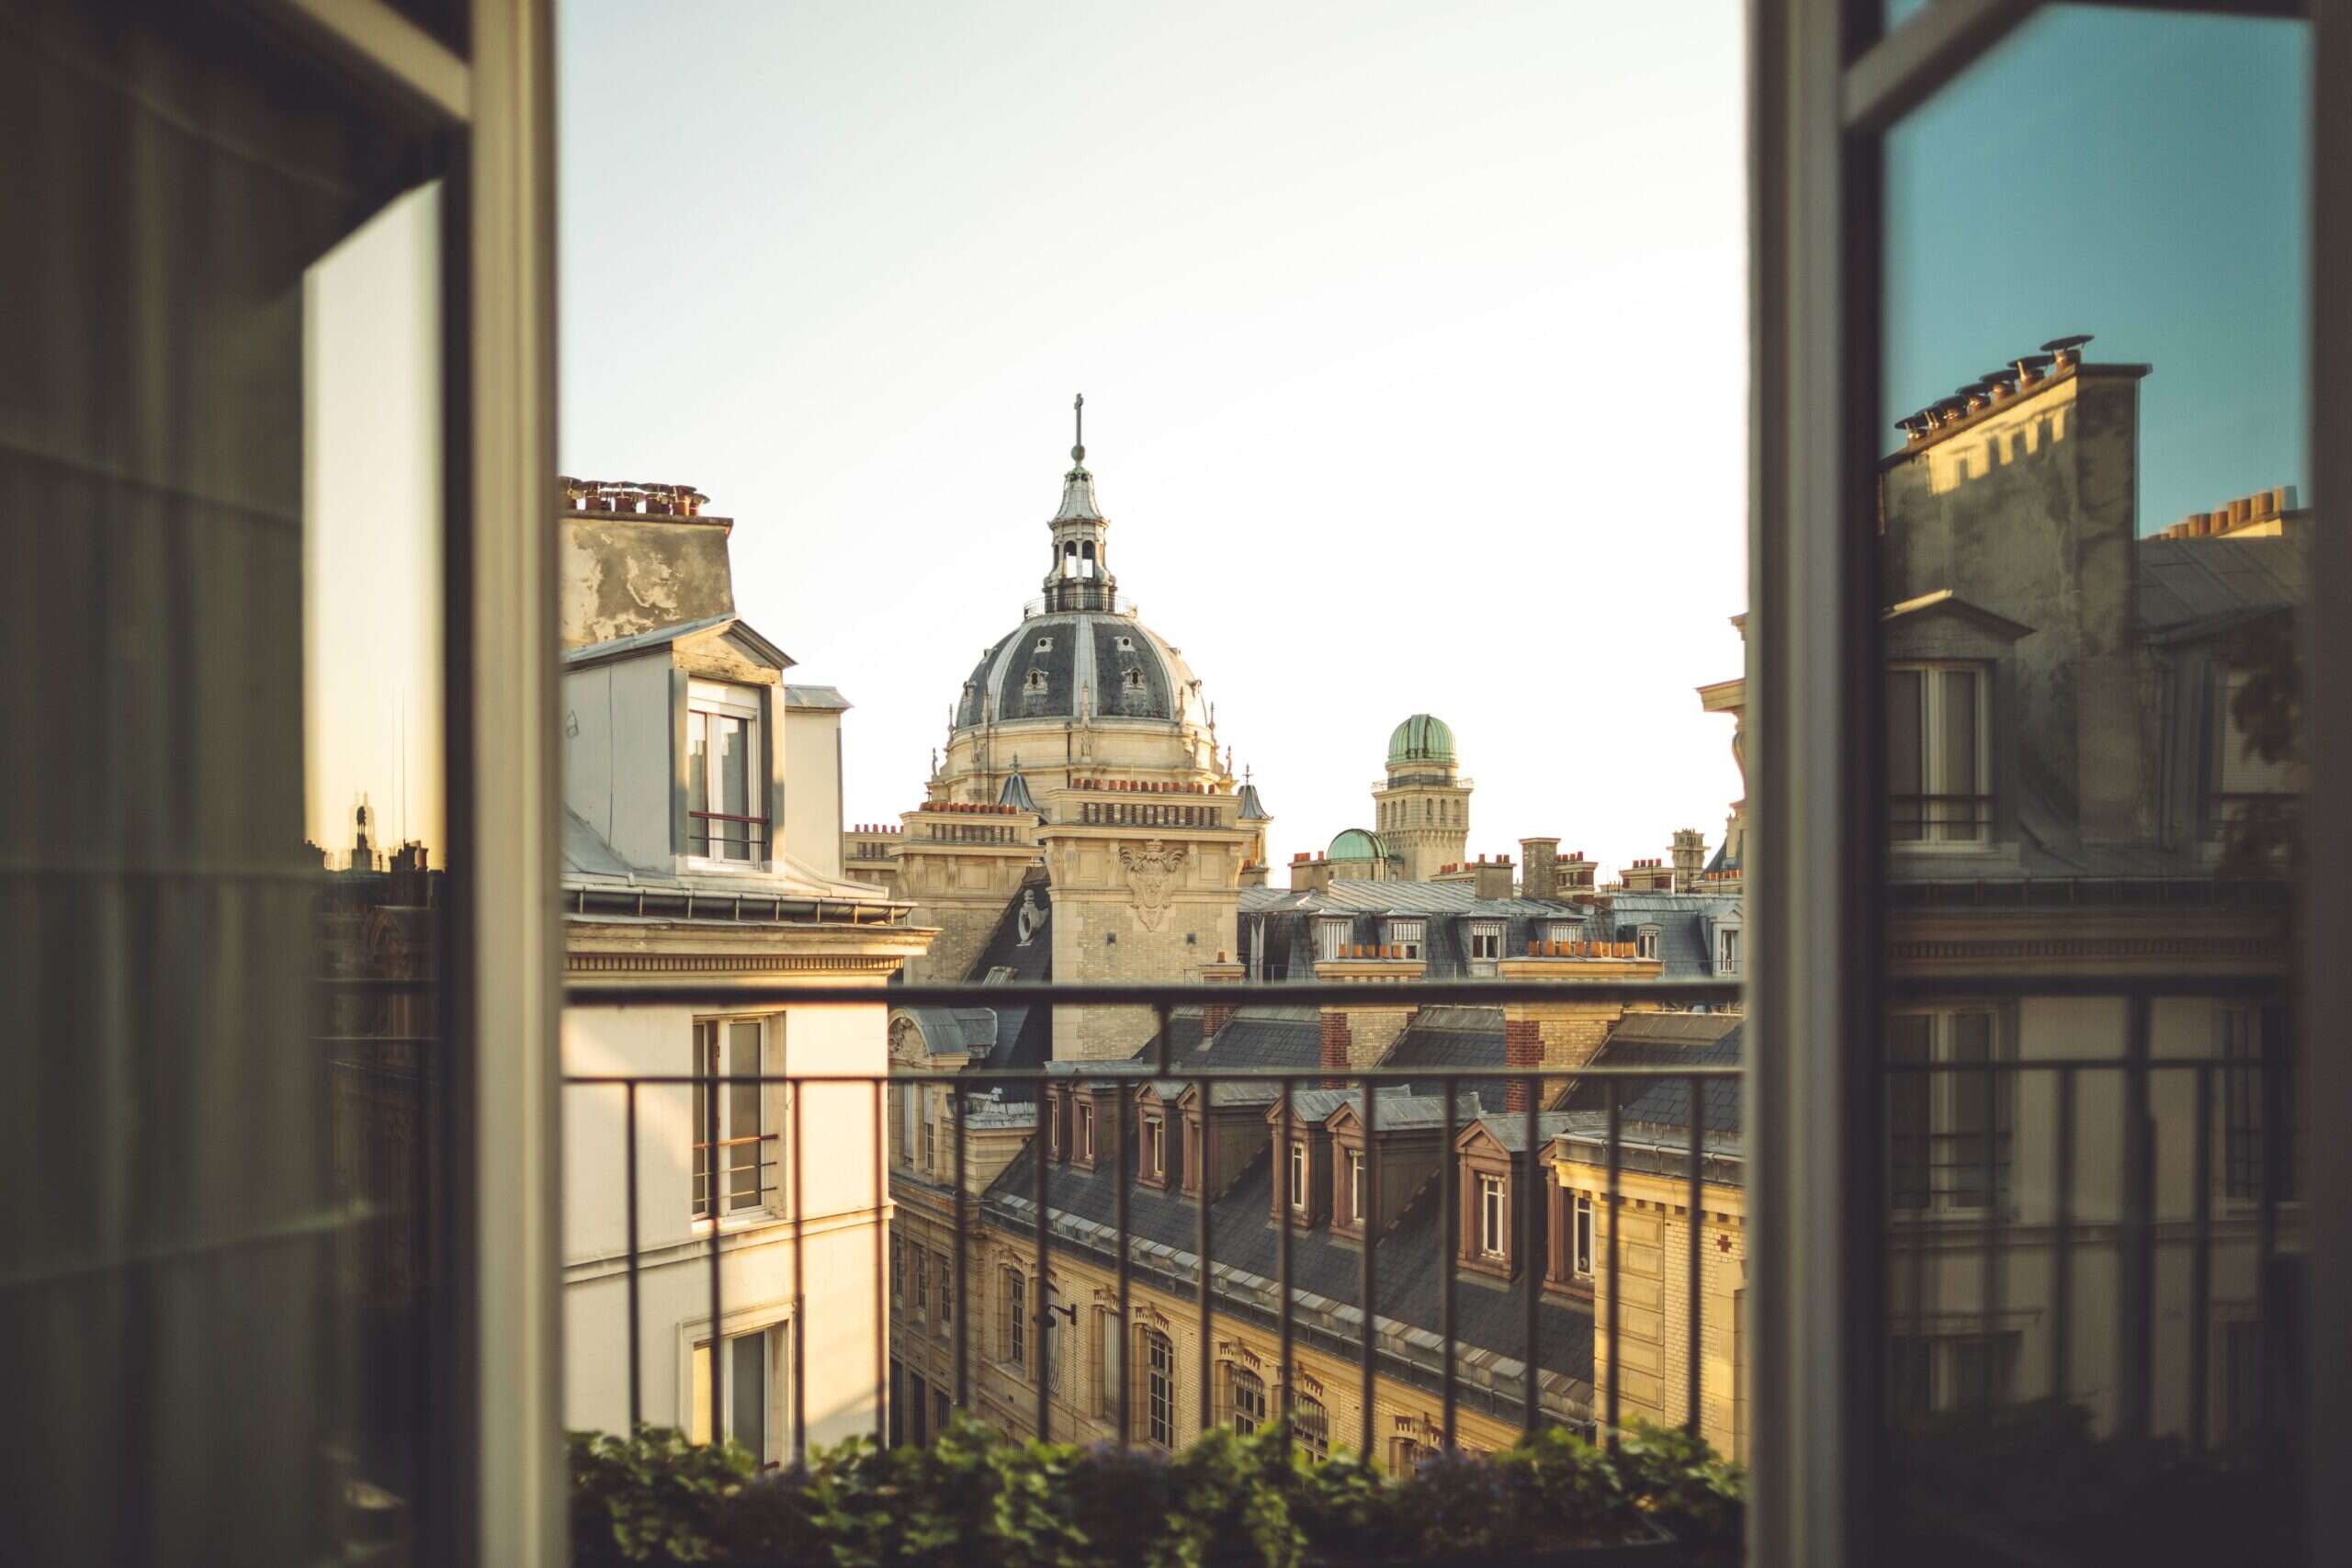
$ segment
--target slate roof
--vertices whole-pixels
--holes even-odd
[[[1277,1267],[1271,1136],[1211,1205],[1210,1250],[1221,1313],[1242,1311],[1270,1320]],[[1431,1177],[1377,1244],[1376,1315],[1423,1333],[1433,1365],[1443,1266],[1439,1179]],[[1340,1322],[1350,1344],[1361,1315],[1362,1252],[1355,1241],[1334,1235],[1327,1227],[1292,1233],[1294,1309],[1303,1321],[1320,1316]],[[1525,1292],[1541,1269],[1524,1269],[1510,1286],[1465,1269],[1456,1270],[1455,1332],[1466,1359],[1472,1348],[1515,1362],[1524,1349]],[[1139,1268],[1158,1270],[1189,1294],[1195,1275],[1196,1201],[1137,1184],[1129,1189],[1129,1224]],[[1115,1172],[1052,1162],[1046,1172],[1046,1207],[1060,1230],[1055,1247],[1077,1245],[1071,1230],[1085,1231],[1089,1251],[1115,1262]],[[1545,1298],[1540,1305],[1538,1367],[1590,1388],[1594,1323],[1589,1312]],[[1035,1148],[1034,1139],[991,1186],[983,1202],[984,1216],[1024,1240],[1032,1234]],[[1515,1366],[1504,1390],[1516,1411]]]
[[[2204,634],[2306,601],[2306,552],[2301,540],[2285,535],[2246,538],[2219,537],[2140,540],[2137,547],[2137,612],[2143,632],[2166,641]]]
[[[1012,980],[1038,981],[1052,979],[1051,898],[1040,897],[1035,901],[1041,917],[1026,944],[1020,942],[1019,917],[1023,900],[1017,893],[1008,903],[989,940],[965,977],[971,981],[983,981],[997,968],[1010,968]],[[985,1059],[975,1064],[994,1069],[1035,1069],[1052,1058],[1052,1008],[1023,1003],[994,1007],[995,1032]],[[1035,1089],[1024,1085],[993,1086],[1002,1103],[1033,1104]]]
[[[1737,896],[1698,893],[1628,892],[1613,894],[1611,903],[1615,931],[1603,940],[1633,940],[1640,926],[1656,923],[1660,929],[1661,979],[1692,979],[1713,977],[1713,961],[1708,932],[1711,921],[1740,912],[1742,901]]]
[[[1596,1066],[1715,1066],[1739,1065],[1744,1021],[1728,1013],[1630,1014],[1611,1033],[1593,1060]],[[1689,1080],[1669,1077],[1642,1086],[1622,1085],[1621,1124],[1688,1132],[1690,1113]],[[1741,1130],[1740,1087],[1736,1079],[1709,1080],[1702,1087],[1702,1124],[1705,1132],[1736,1134]],[[1603,1080],[1587,1079],[1574,1086],[1563,1102],[1568,1111],[1606,1113],[1607,1085]]]

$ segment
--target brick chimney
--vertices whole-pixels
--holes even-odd
[[[1559,840],[1555,838],[1525,838],[1521,840],[1521,888],[1523,897],[1531,898],[1550,898],[1555,896],[1555,868]]]
[[[1367,995],[1364,1003],[1326,1003],[1321,1011],[1321,1047],[1318,1064],[1327,1070],[1326,1088],[1343,1088],[1348,1076],[1363,1073],[1375,1064],[1409,1023],[1417,1009],[1411,1004],[1382,1000],[1377,988],[1381,985],[1419,980],[1426,971],[1426,961],[1401,957],[1402,949],[1392,945],[1368,946],[1359,944],[1344,950],[1340,957],[1317,963],[1314,971],[1318,981],[1364,984]]]
[[[1558,860],[1555,866],[1555,886],[1558,896],[1573,899],[1580,896],[1589,897],[1596,889],[1597,865],[1580,849]]]
[[[1571,1071],[1589,1063],[1628,1008],[1623,1001],[1577,996],[1565,985],[1559,998],[1505,1004],[1505,1066],[1522,1070]],[[1633,943],[1612,942],[1558,943],[1559,949],[1578,948],[1577,954],[1503,959],[1498,965],[1498,978],[1521,981],[1655,980],[1662,973],[1659,960],[1633,957]],[[1527,1109],[1528,1085],[1515,1078],[1506,1086],[1507,1109],[1521,1113]],[[1545,1099],[1557,1092],[1566,1081],[1557,1079],[1544,1083]],[[1634,1010],[1652,1010],[1639,1003]]]
[[[1671,859],[1676,876],[1677,890],[1690,890],[1696,888],[1702,878],[1705,859],[1705,840],[1702,833],[1694,828],[1676,830],[1672,838]]]
[[[1203,983],[1237,986],[1246,978],[1247,967],[1239,962],[1228,962],[1227,953],[1219,951],[1216,963],[1201,965],[1199,977]],[[1234,1014],[1238,996],[1233,1000],[1204,1004],[1203,1039],[1214,1035]]]
[[[1238,874],[1238,886],[1243,887],[1266,887],[1269,884],[1269,867],[1261,862],[1251,860],[1244,863]]]

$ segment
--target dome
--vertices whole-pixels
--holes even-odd
[[[1032,615],[987,650],[964,684],[956,711],[956,730],[1035,720],[1059,723],[1082,717],[1196,723],[1204,719],[1199,684],[1176,649],[1131,615],[1114,612],[1049,611]]]
[[[1402,722],[1393,732],[1388,746],[1387,761],[1392,766],[1406,762],[1423,761],[1452,763],[1456,760],[1453,732],[1444,722],[1429,714],[1416,714]]]
[[[1332,840],[1327,852],[1327,859],[1333,861],[1377,861],[1390,858],[1387,849],[1380,836],[1372,830],[1351,828],[1341,831]]]

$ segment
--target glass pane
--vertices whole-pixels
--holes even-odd
[[[1919,797],[1925,788],[1923,706],[1924,673],[1914,670],[1890,671],[1886,685],[1887,710],[1889,814],[1892,833],[1898,839],[1917,839],[1924,836],[1924,808]]]
[[[730,1339],[728,1399],[731,1438],[750,1451],[755,1460],[764,1461],[767,1452],[766,1431],[769,1393],[767,1376],[767,1333],[760,1332]]]
[[[711,1108],[706,1077],[716,1072],[716,1022],[698,1022],[694,1026],[695,1049],[692,1071],[696,1077],[691,1089],[692,1103],[689,1139],[693,1146],[692,1211],[697,1215],[708,1214],[711,1199],[712,1142]]]
[[[763,1089],[755,1079],[762,1070],[762,1022],[755,1021],[735,1021],[729,1023],[729,1052],[726,1070],[731,1080],[727,1087],[729,1157],[730,1210],[759,1206],[763,1180],[764,1144],[740,1140],[758,1138],[763,1131],[761,1111]]]
[[[1891,801],[1886,1091],[1894,1492],[1999,1517],[2017,1551],[2164,1557],[2193,1493],[2247,1559],[2292,1559],[2278,1477],[2234,1461],[2294,1430],[2295,1335],[2284,1317],[2265,1325],[2245,1427],[2227,1404],[2230,1327],[2296,1298],[2300,1217],[2283,1181],[2252,1153],[2262,1104],[2292,1102],[2289,1051],[2225,1067],[2248,1010],[2291,989],[2292,830],[2301,802],[2295,640],[2305,575],[2310,64],[2302,23],[2099,6],[2050,6],[1889,132],[1884,144],[1883,446],[1876,462],[1891,795],[1934,795],[1925,838]],[[2085,1486],[2054,1510],[2031,1500],[2052,1473],[2102,1474],[2153,1439],[2187,1467],[2165,1494]],[[1921,1512],[1905,1551],[1950,1529]]]
[[[709,855],[711,822],[705,817],[694,815],[716,810],[711,802],[709,716],[696,711],[687,715],[688,761],[687,796],[689,852],[698,855]]]
[[[716,763],[719,803],[714,809],[730,818],[741,818],[750,814],[747,726],[741,718],[722,717],[712,719],[718,753]],[[713,824],[713,839],[724,840],[723,858],[741,860],[750,858],[750,824],[741,821],[725,821]]]
[[[716,1404],[712,1385],[712,1360],[710,1346],[707,1342],[695,1347],[691,1354],[690,1384],[690,1409],[687,1429],[691,1440],[707,1443],[714,1440],[713,1420]]]

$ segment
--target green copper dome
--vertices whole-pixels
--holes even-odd
[[[1449,726],[1433,716],[1425,713],[1413,715],[1396,728],[1389,741],[1387,761],[1391,765],[1413,761],[1428,761],[1452,763],[1455,761],[1454,739]]]
[[[1386,848],[1377,833],[1363,829],[1347,829],[1337,835],[1329,847],[1327,858],[1332,861],[1375,861],[1388,858]]]

